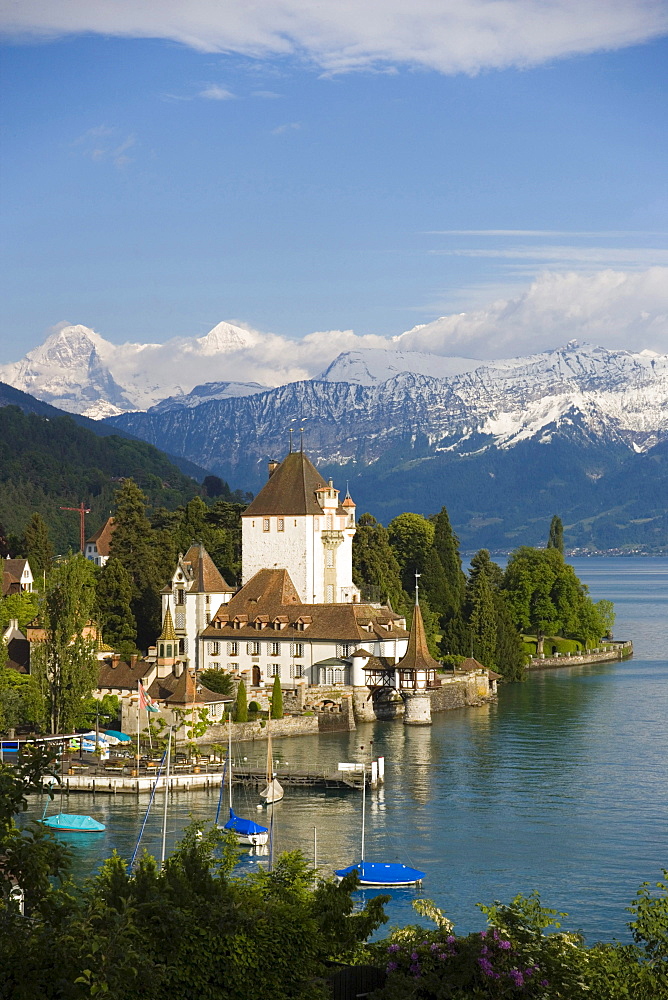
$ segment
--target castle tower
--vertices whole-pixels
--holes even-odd
[[[170,609],[168,606],[163,621],[163,626],[162,631],[156,642],[157,652],[156,665],[158,669],[158,676],[164,676],[172,671],[178,654],[178,638],[176,634]]]
[[[359,601],[359,591],[352,581],[352,542],[355,532],[355,505],[349,496],[340,504],[339,493],[331,481],[325,482],[303,451],[289,453],[282,462],[269,464],[269,480],[242,515],[242,584],[247,583],[260,569],[287,569],[303,603],[312,604],[355,603]]]
[[[431,701],[428,689],[436,686],[436,674],[441,665],[432,656],[428,648],[423,620],[418,598],[417,573],[416,576],[415,604],[408,645],[405,655],[396,665],[396,685],[405,703],[404,725],[431,725]]]

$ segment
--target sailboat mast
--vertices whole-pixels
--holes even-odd
[[[363,779],[362,802],[362,824],[361,847],[361,862],[364,862],[365,844],[365,816],[366,794],[366,767],[363,763]]]
[[[231,718],[231,713],[228,713],[228,778],[229,800],[230,811],[232,808],[232,741]]]
[[[169,789],[170,763],[171,755],[171,739],[172,729],[170,725],[168,732],[168,743],[166,764],[165,785],[164,805],[163,810],[162,838],[161,845],[161,868],[164,868],[166,853],[166,836]]]

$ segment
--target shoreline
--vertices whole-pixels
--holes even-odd
[[[527,671],[555,668],[561,668],[575,665],[608,662],[617,662],[629,659],[633,656],[633,644],[631,640],[616,642],[614,647],[603,650],[596,650],[581,654],[556,654],[552,656],[533,657],[526,667]]]

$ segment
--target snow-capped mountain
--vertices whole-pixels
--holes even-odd
[[[322,381],[337,382],[344,382],[361,385],[373,385],[382,383],[401,373],[408,372],[441,378],[449,377],[473,370],[484,364],[479,360],[454,357],[444,357],[432,354],[414,351],[396,351],[370,348],[343,352],[332,362],[318,378]]]
[[[28,353],[21,361],[0,366],[0,380],[65,410],[98,419],[132,410],[144,410],[169,396],[175,400],[190,393],[194,386],[206,396],[201,384],[203,374],[221,380],[217,395],[237,395],[258,390],[258,383],[248,383],[227,379],[229,359],[253,348],[258,335],[229,323],[220,323],[203,337],[175,339],[164,344],[113,344],[89,328],[79,325],[60,327],[41,345]]]
[[[178,404],[151,408],[147,413],[124,414],[112,422],[166,450],[174,451],[246,488],[257,487],[265,458],[285,453],[288,427],[305,428],[305,441],[310,455],[318,464],[368,466],[381,461],[403,462],[430,459],[440,454],[473,455],[492,449],[508,449],[528,439],[547,443],[556,432],[568,436],[570,427],[598,442],[615,444],[640,452],[668,438],[668,356],[647,353],[637,354],[572,343],[563,348],[530,357],[493,362],[445,379],[407,371],[373,384],[308,380],[237,398],[216,398],[187,409]]]

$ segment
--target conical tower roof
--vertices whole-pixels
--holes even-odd
[[[440,670],[442,665],[433,658],[428,648],[423,620],[416,592],[416,600],[408,645],[406,653],[402,660],[396,665],[396,669],[413,671]]]
[[[167,607],[163,623],[162,631],[157,641],[170,641],[174,642],[178,640],[175,632],[170,609]]]

